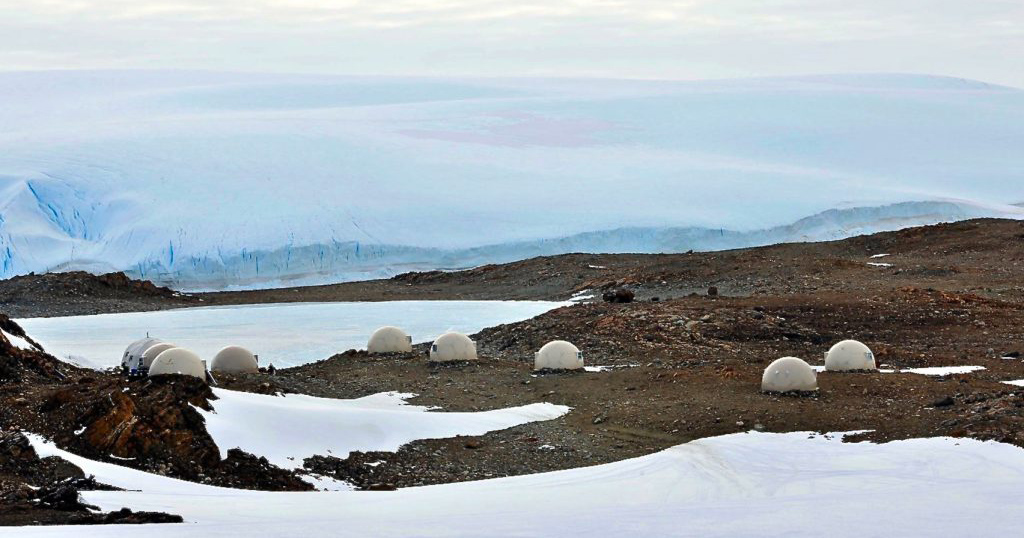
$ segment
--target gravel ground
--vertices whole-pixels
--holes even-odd
[[[306,460],[307,469],[367,488],[381,489],[514,475],[604,463],[642,455],[702,437],[747,431],[871,431],[864,436],[877,441],[939,435],[968,436],[1024,445],[1024,391],[1000,381],[1023,378],[1024,318],[1024,222],[972,221],[824,243],[784,245],[726,252],[670,255],[568,255],[451,273],[419,273],[386,280],[298,289],[201,295],[187,298],[147,294],[135,307],[296,300],[477,299],[562,299],[577,293],[628,287],[639,301],[625,304],[588,302],[551,311],[528,321],[489,328],[476,335],[481,360],[442,368],[427,363],[424,345],[409,355],[372,357],[360,352],[345,352],[319,362],[276,372],[219,378],[222,387],[266,393],[291,392],[345,399],[394,390],[418,394],[411,402],[456,411],[492,409],[547,401],[573,407],[565,417],[478,436],[413,442],[394,453],[353,454],[347,459],[322,457]],[[819,376],[820,392],[805,397],[765,395],[758,388],[763,369],[775,358],[794,354],[816,365],[831,344],[850,337],[866,342],[887,369],[965,365],[986,367],[970,374],[934,377],[908,373],[824,373]],[[15,414],[0,412],[0,427],[12,427],[15,418],[39,414],[32,425],[57,427],[68,420],[47,420],[42,405],[72,382],[96,398],[118,388],[115,376],[68,372],[72,380],[30,376],[25,383],[0,386],[0,408],[23,410]],[[530,363],[534,351],[550,339],[569,339],[582,349],[588,364],[616,367],[603,372],[535,374]],[[48,295],[62,290],[60,280],[29,301],[39,314],[67,311],[65,302],[47,311]],[[189,467],[188,443],[182,443],[176,469],[167,471],[189,479],[210,474]],[[278,473],[255,462],[241,473]],[[888,267],[870,266],[884,253]],[[277,484],[288,484],[289,476],[277,474]],[[160,438],[138,444],[160,447]],[[109,304],[102,292],[96,308]],[[181,440],[174,429],[164,437]]]

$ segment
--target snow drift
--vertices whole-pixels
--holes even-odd
[[[783,434],[745,433],[702,439],[647,456],[609,464],[541,474],[378,492],[277,493],[234,490],[190,483],[80,458],[33,437],[33,443],[41,457],[55,455],[66,458],[102,482],[130,490],[84,492],[85,501],[110,511],[127,505],[137,510],[159,510],[183,515],[186,525],[98,526],[88,530],[91,537],[205,536],[214,537],[265,536],[553,536],[789,536],[812,537],[1020,535],[1024,527],[1019,515],[1024,506],[1018,487],[1024,478],[1024,452],[1012,445],[953,438],[914,439],[883,444],[843,443],[840,435],[822,436],[800,432]],[[14,531],[20,537],[67,536],[68,527],[22,527]]]
[[[97,271],[125,270],[131,275],[187,288],[295,284],[390,275],[403,270],[462,267],[567,251],[656,252],[730,248],[786,241],[835,238],[920,224],[982,216],[1020,216],[1024,190],[1024,91],[959,79],[904,75],[861,75],[698,82],[382,78],[173,72],[67,71],[0,73],[0,276],[73,268]]]

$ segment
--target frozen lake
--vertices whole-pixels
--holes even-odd
[[[192,308],[150,312],[47,318],[18,319],[18,323],[52,355],[86,366],[100,368],[117,366],[127,345],[147,334],[192,350],[208,360],[225,345],[241,345],[258,354],[262,365],[271,363],[278,367],[294,366],[316,361],[349,349],[364,348],[370,334],[381,325],[395,325],[401,327],[412,336],[414,342],[432,341],[436,336],[448,330],[473,333],[490,326],[524,320],[569,303],[533,301],[395,301],[383,302],[295,303]]]

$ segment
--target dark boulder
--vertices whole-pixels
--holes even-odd
[[[602,298],[605,302],[614,303],[629,303],[633,301],[635,297],[634,292],[625,288],[617,288],[606,291],[602,294]]]

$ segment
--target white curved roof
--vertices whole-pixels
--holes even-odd
[[[556,370],[564,370],[579,369],[583,368],[584,364],[582,353],[576,346],[569,342],[560,340],[555,340],[544,345],[535,355],[535,370],[551,369]]]
[[[411,337],[401,329],[393,326],[386,326],[378,329],[371,335],[367,345],[367,351],[372,354],[375,353],[387,353],[412,352]]]
[[[762,391],[771,392],[813,391],[817,389],[816,373],[807,362],[795,357],[784,357],[774,361],[765,369],[762,379]]]
[[[178,346],[173,344],[164,342],[160,342],[148,347],[142,354],[142,365],[148,368],[159,354],[167,350]]]
[[[206,381],[206,369],[204,364],[198,355],[184,348],[174,348],[161,352],[153,362],[149,369],[148,375],[153,376],[169,374],[177,374],[194,376]]]
[[[433,343],[431,347],[429,360],[433,362],[443,362],[473,360],[477,359],[476,348],[476,344],[467,336],[463,334],[454,332],[449,332],[438,337]]]
[[[215,371],[229,373],[254,373],[259,371],[258,362],[254,354],[247,349],[239,346],[232,345],[222,348],[214,357],[211,364],[211,371]]]
[[[155,344],[163,342],[157,338],[147,337],[132,342],[126,349],[123,355],[121,363],[124,367],[126,365],[131,366],[130,362],[136,362],[135,366],[141,365],[141,360],[143,352],[148,348]]]
[[[876,370],[877,366],[873,353],[865,344],[854,340],[845,340],[835,344],[825,355],[825,369],[829,371],[851,371]]]

